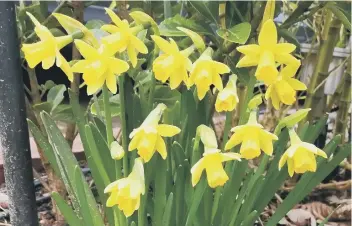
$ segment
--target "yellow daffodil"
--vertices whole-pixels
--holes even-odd
[[[125,72],[129,69],[129,65],[125,61],[115,58],[113,54],[109,51],[108,51],[106,46],[102,45],[97,49],[84,42],[80,40],[75,40],[75,44],[77,48],[81,54],[85,59],[79,61],[72,66],[72,71],[75,72],[83,73],[83,79],[87,87],[87,91],[88,95],[91,95],[98,91],[105,83],[110,91],[113,93],[117,93],[116,75],[120,75],[121,73]]]
[[[287,105],[292,105],[296,100],[296,90],[306,90],[307,88],[305,84],[294,78],[295,75],[301,63],[297,60],[295,64],[288,65],[282,69],[277,78],[271,85],[269,85],[265,95],[266,100],[271,99],[273,105],[275,109],[279,109],[280,103],[281,102]]]
[[[164,111],[167,107],[163,104],[159,104],[147,117],[139,128],[133,130],[130,135],[130,139],[132,139],[129,145],[129,152],[137,149],[140,157],[146,162],[150,160],[155,152],[156,150],[160,154],[163,159],[166,159],[167,155],[166,145],[162,137],[171,137],[177,134],[181,131],[178,127],[170,125],[164,124],[158,124]]]
[[[306,172],[306,171],[315,172],[317,167],[315,156],[316,155],[320,156],[324,158],[328,158],[327,157],[326,153],[312,144],[304,142],[302,142],[294,130],[293,128],[289,130],[291,145],[285,152],[281,158],[279,162],[279,171],[287,161],[288,167],[288,174],[292,177],[295,172],[300,174]]]
[[[127,217],[131,216],[134,212],[134,211],[139,209],[140,203],[140,196],[145,194],[145,189],[144,169],[142,160],[140,158],[136,158],[132,171],[127,178],[123,178],[116,181],[110,184],[105,188],[104,193],[111,193],[106,203],[106,207],[111,207],[118,204],[118,208],[123,211],[124,215]]]
[[[203,170],[206,171],[208,183],[211,188],[214,188],[218,186],[223,186],[229,178],[224,169],[222,163],[227,161],[234,160],[240,161],[240,155],[236,153],[222,153],[217,147],[217,143],[214,131],[210,128],[204,125],[200,125],[197,130],[200,130],[200,136],[203,143],[205,151],[204,150],[203,157],[191,168],[192,180],[192,186],[195,186],[199,181],[201,177]]]
[[[215,107],[215,108],[217,112],[228,111],[233,111],[239,101],[237,93],[237,89],[236,85],[237,77],[236,75],[231,75],[227,84],[225,88],[221,91],[219,93],[216,100]]]
[[[97,40],[92,32],[85,26],[82,23],[75,19],[66,15],[58,13],[53,13],[52,15],[57,19],[60,24],[65,30],[69,35],[73,35],[73,34],[81,32],[83,33],[83,37],[80,39],[82,40],[96,48],[98,48],[99,44],[98,40]]]
[[[181,83],[182,81],[187,84],[188,80],[188,71],[192,68],[192,63],[188,58],[190,54],[194,51],[194,47],[192,46],[184,50],[180,51],[176,43],[173,39],[170,39],[170,42],[169,42],[158,36],[151,36],[151,37],[159,48],[160,48],[163,53],[153,61],[153,70],[156,79],[164,83],[169,79],[170,81],[170,88],[173,89],[177,88]]]
[[[141,40],[136,37],[136,34],[140,31],[143,26],[139,27],[130,27],[129,23],[125,20],[121,20],[111,9],[105,8],[106,11],[115,25],[108,24],[101,27],[101,29],[110,33],[111,35],[102,38],[102,43],[109,46],[109,51],[114,52],[112,53],[120,52],[120,53],[126,50],[130,61],[134,68],[137,64],[137,56],[139,52],[145,54],[149,52],[145,44]]]
[[[235,132],[228,141],[225,146],[225,150],[228,150],[237,145],[241,143],[240,153],[242,157],[248,159],[252,159],[259,156],[262,150],[267,155],[271,156],[273,152],[273,146],[272,141],[278,139],[277,136],[263,129],[262,125],[258,124],[256,117],[256,111],[252,111],[250,114],[250,117],[246,125],[237,126],[231,129],[232,132]]]
[[[110,152],[112,159],[117,160],[118,160],[122,159],[124,155],[124,151],[122,146],[116,141],[113,141],[110,146]]]
[[[231,69],[226,65],[222,63],[212,60],[211,55],[212,49],[208,47],[203,53],[197,61],[193,65],[190,73],[189,86],[195,84],[197,88],[197,93],[199,100],[203,99],[206,93],[210,89],[210,85],[214,84],[217,89],[221,91],[223,88],[222,80],[221,79],[220,74],[229,73]]]
[[[238,62],[237,67],[245,67],[258,66],[255,74],[258,79],[263,81],[267,85],[273,83],[276,79],[278,72],[276,68],[275,62],[288,65],[295,62],[296,60],[290,53],[294,51],[296,47],[295,45],[288,43],[277,43],[278,40],[277,35],[277,30],[273,20],[269,19],[263,23],[258,39],[258,44],[251,44],[238,47],[237,50],[246,55]]]
[[[30,44],[22,44],[22,50],[30,68],[35,68],[41,61],[43,69],[48,69],[52,67],[56,60],[56,66],[61,68],[63,72],[67,75],[69,80],[72,81],[73,79],[73,74],[70,66],[64,57],[61,55],[60,50],[67,45],[73,41],[73,37],[71,35],[67,35],[59,37],[54,37],[47,27],[41,25],[37,19],[31,14],[28,11],[27,14],[35,25],[34,31],[40,39],[40,41],[36,43]]]

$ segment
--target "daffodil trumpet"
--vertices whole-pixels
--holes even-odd
[[[231,75],[227,84],[225,88],[219,92],[215,104],[215,108],[217,112],[228,111],[233,111],[236,107],[237,103],[238,105],[239,99],[237,93],[237,86],[236,84],[237,80],[237,76],[235,75]]]

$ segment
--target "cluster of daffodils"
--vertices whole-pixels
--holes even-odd
[[[130,67],[127,62],[117,58],[116,54],[126,51],[132,66],[135,67],[137,63],[137,57],[138,53],[147,54],[148,50],[145,44],[135,36],[143,29],[143,26],[138,26],[130,27],[130,25],[126,20],[122,20],[111,10],[106,7],[106,11],[113,21],[114,25],[104,25],[101,29],[111,34],[104,37],[99,42],[90,30],[78,21],[65,15],[58,13],[53,14],[69,35],[58,37],[54,37],[48,28],[40,24],[36,18],[28,12],[27,13],[35,25],[35,32],[41,41],[33,44],[23,44],[22,50],[29,67],[33,68],[41,62],[43,69],[48,69],[53,66],[56,59],[56,66],[60,67],[67,76],[70,81],[73,81],[73,72],[82,73],[84,82],[87,87],[87,92],[89,96],[99,91],[105,84],[112,93],[117,93],[117,86],[116,77],[127,71]],[[71,66],[61,54],[60,50],[71,42],[73,42],[84,59],[78,61]]]
[[[49,29],[39,23],[31,14],[27,13],[35,25],[35,31],[40,41],[33,44],[23,44],[22,50],[30,68],[35,68],[40,62],[45,70],[51,67],[55,64],[64,71],[70,81],[73,81],[73,73],[81,73],[89,95],[96,93],[105,85],[112,93],[117,93],[117,84],[116,77],[124,73],[130,68],[130,64],[124,60],[118,58],[122,53],[126,52],[132,67],[136,67],[138,53],[144,54],[148,53],[147,47],[136,35],[144,28],[137,20],[134,27],[125,20],[121,20],[111,9],[105,9],[114,24],[104,25],[101,29],[109,33],[98,41],[90,31],[79,22],[67,16],[57,13],[53,14],[69,35],[54,37]],[[168,41],[154,34],[150,37],[162,52],[153,62],[153,72],[156,79],[163,83],[168,82],[171,89],[175,89],[183,83],[189,89],[195,84],[198,99],[202,100],[213,85],[218,92],[215,106],[216,112],[233,111],[239,101],[236,87],[237,75],[230,75],[227,83],[224,87],[221,75],[230,73],[230,68],[226,65],[212,59],[212,49],[208,48],[203,51],[198,59],[194,63],[188,58],[195,50],[194,46],[181,50],[172,38]],[[257,66],[255,74],[257,79],[263,81],[268,88],[265,97],[268,101],[270,99],[277,110],[281,102],[290,106],[295,100],[297,90],[305,90],[306,86],[294,78],[301,62],[290,54],[296,49],[294,45],[287,43],[278,43],[276,26],[270,19],[263,23],[257,43],[238,47],[237,50],[245,55],[238,63],[236,67],[248,67]],[[263,152],[270,157],[273,153],[273,141],[278,140],[277,136],[265,130],[257,121],[256,107],[249,107],[250,115],[246,124],[235,127],[230,131],[234,132],[226,144],[224,150],[219,149],[214,130],[204,125],[198,127],[196,137],[202,141],[204,148],[203,156],[192,167],[190,171],[192,177],[191,182],[194,187],[200,180],[205,169],[208,183],[211,188],[222,186],[230,179],[224,169],[223,162],[232,160],[251,159],[258,157]],[[172,137],[182,132],[178,127],[160,123],[163,113],[167,107],[163,104],[158,104],[145,119],[139,128],[135,128],[129,135],[130,140],[127,151],[137,151],[138,157],[135,161],[132,171],[128,176],[107,185],[105,192],[110,194],[106,204],[109,208],[116,205],[128,218],[139,208],[141,195],[144,195],[146,189],[144,170],[144,164],[149,162],[157,151],[164,161],[168,156],[167,148],[163,137]],[[293,176],[294,172],[299,173],[316,170],[316,155],[327,157],[325,153],[313,145],[301,141],[292,127],[289,131],[291,145],[280,159],[279,170],[287,161],[289,175]],[[84,59],[76,61],[71,66],[60,53],[60,49],[73,42]],[[116,160],[122,159],[126,151],[115,141],[110,144],[111,150],[111,157]],[[239,153],[229,152],[222,152],[232,150],[236,145],[240,145]],[[281,71],[276,70],[279,65],[283,67]]]
[[[278,110],[281,102],[287,105],[292,105],[296,99],[296,90],[306,90],[307,88],[305,84],[293,78],[297,71],[300,65],[300,61],[290,54],[295,50],[296,46],[289,43],[278,43],[277,30],[274,21],[270,19],[265,21],[261,29],[258,39],[258,44],[253,44],[241,46],[236,49],[245,55],[237,64],[237,67],[247,67],[258,66],[255,73],[256,79],[263,81],[266,86],[268,86],[265,97],[267,100],[271,99],[273,106]],[[276,68],[281,65],[285,65],[280,73]]]

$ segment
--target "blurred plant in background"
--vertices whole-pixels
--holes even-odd
[[[48,174],[52,198],[69,225],[253,225],[286,179],[294,174],[302,174],[295,186],[264,225],[276,225],[286,213],[304,198],[350,154],[350,144],[343,144],[350,101],[350,62],[343,81],[327,102],[322,85],[326,80],[334,48],[340,38],[346,40],[346,30],[350,31],[351,25],[341,3],[329,2],[238,2],[226,1],[136,2],[114,2],[105,10],[113,24],[106,24],[100,20],[89,21],[83,26],[83,10],[90,2],[61,2],[50,16],[44,2],[27,6],[22,2],[18,8],[18,18],[22,44],[23,62],[30,79],[27,104],[30,129],[38,145],[45,170]],[[313,21],[324,29],[315,37],[320,43],[317,63],[308,86],[299,81],[299,71],[302,57],[299,44],[294,34],[297,23]],[[39,87],[34,67],[41,62],[44,70],[52,67],[55,61],[70,80],[69,104],[63,104],[66,86],[49,82]],[[86,158],[99,196],[94,196],[83,176],[77,161],[72,153],[72,142],[78,132],[81,138]],[[327,117],[323,115],[335,104],[339,106],[335,135],[327,144],[314,143],[325,128]],[[220,135],[216,134],[213,119],[217,114],[225,110],[225,122]],[[71,62],[60,55],[60,50],[70,43],[74,44]],[[92,96],[87,108],[83,110],[78,93],[86,87],[86,94]],[[305,97],[304,108],[288,116],[287,111]],[[116,116],[120,120],[121,134],[115,138],[113,132],[113,120]],[[282,7],[286,18],[282,24],[273,22]],[[62,134],[56,122],[68,122],[66,133]],[[316,22],[316,15],[321,15],[322,25]],[[265,105],[264,118],[257,118]],[[29,23],[27,14],[34,23],[35,28]],[[345,30],[339,38],[341,27],[342,23]],[[58,30],[61,25],[67,34]],[[47,101],[42,100],[47,91]],[[57,212],[57,219],[63,217]],[[258,164],[251,168],[255,160]]]

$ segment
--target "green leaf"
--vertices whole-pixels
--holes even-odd
[[[52,105],[51,112],[61,103],[64,98],[64,93],[66,90],[66,86],[62,84],[61,85],[57,85],[51,88],[48,93],[47,96],[47,102],[51,102]]]
[[[56,84],[51,80],[47,80],[49,81],[46,81],[44,85],[42,83],[41,87],[42,91],[49,90],[55,86]]]
[[[104,21],[96,19],[91,20],[87,21],[88,22],[84,25],[89,29],[100,29],[105,23]]]
[[[299,122],[306,117],[311,109],[309,108],[305,109],[303,109],[299,110],[293,114],[286,117],[280,120],[276,128],[274,133],[277,135],[279,134],[284,127],[292,128],[293,127]]]
[[[167,201],[164,212],[162,220],[162,225],[170,225],[171,223],[171,216],[173,204],[173,193],[171,192],[167,200]]]
[[[278,31],[278,35],[285,39],[286,41],[295,45],[298,50],[300,49],[300,44],[298,40],[297,39],[294,34],[292,34],[289,30],[285,29],[280,29],[279,27]]]
[[[74,170],[74,176],[75,184],[77,191],[77,195],[78,201],[80,205],[81,211],[81,213],[83,217],[83,221],[84,221],[86,225],[88,225],[94,222],[94,220],[90,212],[90,208],[87,200],[86,191],[84,184],[85,183],[86,183],[84,178],[83,177],[80,167],[77,165]]]
[[[213,35],[212,28],[211,30],[210,26],[201,22],[195,22],[195,21],[191,19],[187,19],[178,14],[173,17],[167,19],[163,21],[159,24],[160,34],[163,36],[182,36],[180,37],[188,36],[183,32],[176,28],[179,27],[183,27],[191,30],[195,32],[200,34]]]
[[[36,142],[39,146],[42,151],[43,151],[44,157],[48,160],[50,164],[57,176],[61,177],[60,171],[57,164],[55,155],[51,145],[50,144],[48,140],[42,133],[39,129],[31,120],[27,119],[28,124],[30,131],[34,138]]]
[[[160,85],[156,85],[154,92],[154,102],[157,103],[163,103],[169,108],[170,108],[174,105],[176,101],[180,101],[181,97],[181,94],[176,90],[172,90],[167,86]]]
[[[53,192],[51,195],[51,196],[55,201],[55,203],[68,224],[71,226],[82,226],[84,225],[82,221],[77,217],[75,212],[57,192]]]
[[[234,27],[233,27],[229,29],[219,29],[216,31],[219,36],[225,40],[232,42],[241,44],[245,44],[247,41],[249,37],[249,35],[251,31],[251,27],[250,23],[246,22],[235,25]]]
[[[63,168],[62,171],[67,174],[67,179],[66,184],[68,182],[71,187],[74,194],[76,198],[79,198],[78,194],[77,183],[76,179],[75,172],[76,167],[79,167],[77,160],[73,154],[71,149],[61,132],[54,121],[50,117],[46,112],[42,112],[41,117],[48,136],[49,141],[54,151],[57,156],[57,161],[59,161]],[[93,195],[87,183],[85,181],[83,185],[86,193],[85,198],[87,200],[90,212],[93,222],[89,222],[94,225],[102,225],[104,224],[99,211]]]
[[[119,94],[115,94],[117,95],[114,95],[109,98],[110,108],[111,113],[112,117],[115,117],[120,115],[120,99]],[[98,103],[99,109],[102,115],[104,116],[105,114],[104,109],[104,105],[102,95],[98,98]],[[95,101],[91,106],[90,110],[93,115],[98,115],[97,108],[97,104]]]
[[[351,29],[351,22],[349,18],[345,15],[344,10],[337,6],[335,2],[329,2],[326,6],[327,9],[329,10],[342,22],[346,29]]]
[[[60,121],[70,123],[75,123],[74,116],[73,114],[71,105],[65,104],[59,104],[51,113],[51,117],[56,121]]]
[[[219,14],[219,2],[217,1],[190,1],[190,3],[194,8],[197,11],[207,20],[208,20],[216,24],[216,25],[218,24]]]

